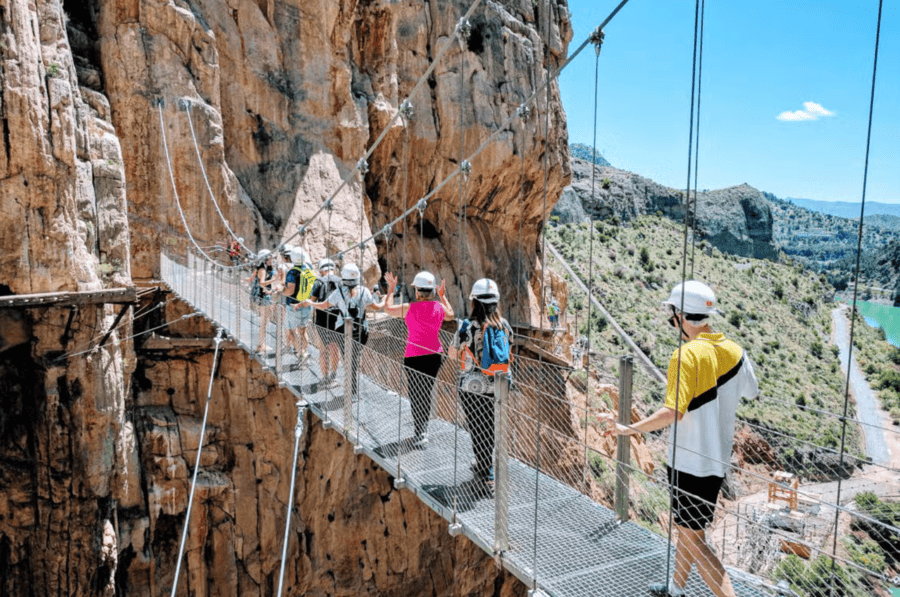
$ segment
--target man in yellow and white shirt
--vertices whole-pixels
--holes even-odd
[[[705,530],[712,521],[719,492],[730,462],[733,444],[736,409],[742,397],[755,398],[758,393],[758,383],[749,358],[738,344],[710,330],[710,317],[717,312],[715,295],[707,285],[697,281],[688,281],[675,287],[663,305],[671,314],[669,322],[680,330],[685,344],[674,351],[669,364],[665,406],[631,426],[616,424],[612,432],[618,435],[630,435],[658,430],[677,422],[670,431],[667,471],[672,489],[673,521],[679,530],[674,574],[671,582],[651,585],[651,593],[676,597],[683,595],[692,564],[696,564],[700,575],[717,597],[735,597],[735,591],[721,562],[706,542]]]

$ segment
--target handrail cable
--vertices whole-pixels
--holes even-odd
[[[865,210],[865,206],[871,142],[878,55],[879,50],[883,0],[879,0],[874,50],[872,78],[868,118],[864,168],[858,235],[857,251],[854,278],[854,289],[851,313],[847,364],[848,362],[844,402],[844,415],[842,419],[842,426],[839,467],[843,466],[845,446],[847,421],[846,417],[849,406],[849,391],[852,366],[853,341],[855,332],[856,312],[859,284],[859,279]],[[837,549],[839,511],[836,510],[832,552],[832,576],[834,576],[836,564],[834,559]],[[836,493],[836,504],[840,504],[843,478],[839,476]],[[832,595],[834,586],[832,582],[831,589]]]
[[[195,152],[204,182],[209,195],[219,216],[228,232],[232,237],[249,255],[254,253],[245,244],[242,238],[237,235],[231,228],[228,220],[224,217],[209,181],[205,167],[198,145],[191,114],[191,110],[194,103],[192,99],[183,98],[183,108],[187,116],[188,121]]]
[[[687,275],[687,258],[689,207],[691,180],[691,165],[693,148],[694,116],[697,66],[698,40],[698,28],[700,17],[700,0],[695,0],[695,12],[691,90],[687,175],[687,181],[685,194],[684,225],[681,283],[681,293],[679,307],[680,313],[684,313],[685,290]],[[683,323],[679,323],[675,331],[678,337],[677,364],[675,394],[675,410],[678,414],[681,399],[680,388],[682,354],[684,343]],[[679,447],[677,442],[679,417],[675,415],[671,435],[672,454],[669,466],[672,470],[676,470],[676,460]],[[667,550],[666,557],[666,568],[664,581],[667,587],[672,577],[672,550]],[[669,519],[667,525],[668,540],[672,543],[672,537],[674,513],[674,497],[669,504]]]
[[[213,357],[203,418],[198,441],[198,446],[187,507],[174,578],[170,597],[176,597],[179,577],[188,532],[192,506],[196,488],[196,482],[200,466],[203,445],[208,418],[209,408],[212,395],[213,383],[219,359],[219,351],[224,335],[224,329],[220,328],[215,340],[215,349]]]

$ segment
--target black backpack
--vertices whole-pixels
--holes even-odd
[[[353,323],[353,335],[354,339],[361,344],[366,344],[368,339],[368,323],[365,310],[362,306],[359,298],[349,297],[345,294],[344,286],[340,286],[340,292],[342,297],[347,306],[346,312],[340,313],[344,319],[350,319]],[[338,330],[344,330],[343,326]],[[366,289],[361,289],[362,293]]]

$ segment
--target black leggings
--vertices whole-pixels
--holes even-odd
[[[494,440],[494,396],[467,392],[460,389],[459,397],[468,425],[472,441],[473,449],[476,461],[475,469],[476,473],[487,473],[493,465]]]
[[[436,377],[441,367],[443,355],[439,352],[426,355],[404,358],[404,365],[406,369],[407,383],[416,437],[421,435],[426,431],[431,409],[432,392]]]

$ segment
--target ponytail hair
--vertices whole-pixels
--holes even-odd
[[[498,329],[502,329],[502,317],[500,312],[498,303],[484,303],[476,298],[472,300],[472,310],[471,319],[476,322],[482,325],[486,324],[491,327]]]

